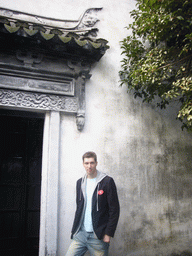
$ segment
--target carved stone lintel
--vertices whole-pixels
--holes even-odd
[[[86,80],[90,78],[89,69],[82,70],[77,73],[75,72],[77,78],[72,78],[66,77],[64,82],[66,83],[65,86],[61,84],[52,81],[44,81],[39,78],[34,81],[32,74],[34,75],[35,73],[31,71],[31,75],[32,77],[28,77],[29,69],[28,73],[22,75],[26,77],[20,77],[16,76],[18,72],[16,69],[12,77],[9,73],[1,76],[0,83],[0,106],[25,109],[29,109],[46,111],[50,111],[50,110],[76,114],[76,124],[79,131],[83,130],[85,122],[85,86]],[[0,74],[6,71],[0,68]],[[42,91],[42,87],[44,82],[45,82],[45,87]],[[49,90],[49,86],[51,86],[52,90]],[[58,91],[62,89],[66,91]],[[50,78],[46,77],[48,79]]]
[[[78,101],[76,97],[71,98],[71,97],[53,95],[47,94],[43,94],[28,92],[10,90],[0,89],[0,106],[19,108],[27,109],[31,109],[44,110],[42,111],[49,110],[60,111],[70,113],[77,113],[77,101]]]
[[[51,110],[64,112],[69,113],[76,113],[76,124],[79,131],[83,130],[85,122],[85,86],[86,80],[90,78],[89,70],[81,70],[77,75],[78,77],[76,81],[76,94],[72,93],[71,96],[54,94],[50,93],[46,93],[46,90],[42,91],[38,90],[37,86],[33,88],[35,91],[33,92],[28,89],[31,89],[27,87],[24,82],[27,82],[27,85],[30,85],[33,81],[33,79],[15,77],[4,75],[3,74],[0,80],[0,106],[11,107],[25,109],[29,109],[47,111]],[[41,80],[37,80],[37,85],[40,86],[41,84]],[[21,88],[21,82],[25,84]],[[12,84],[16,86],[14,88]],[[48,80],[47,85],[48,87]],[[18,82],[18,84],[15,83]]]

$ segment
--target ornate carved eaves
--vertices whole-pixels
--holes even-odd
[[[94,27],[98,20],[97,13],[103,8],[91,8],[85,11],[81,17],[77,20],[68,21],[66,20],[57,20],[53,19],[10,10],[2,8],[0,8],[0,35],[1,44],[5,50],[8,50],[16,48],[20,37],[23,50],[31,46],[35,50],[36,48],[45,54],[50,55],[58,54],[62,56],[70,55],[83,56],[87,57],[91,63],[99,60],[104,55],[105,51],[109,48],[107,40],[100,38],[96,39],[98,29]],[[9,40],[9,44],[5,43]]]
[[[39,111],[50,111],[50,110],[76,114],[76,119],[77,127],[80,132],[83,128],[85,123],[85,86],[86,80],[90,78],[91,65],[100,59],[104,55],[105,51],[109,48],[105,39],[95,39],[97,30],[94,26],[98,20],[96,15],[102,8],[93,8],[86,10],[79,20],[69,21],[52,19],[9,10],[0,8],[0,39],[1,43],[0,54],[0,106],[11,108],[38,110]]]

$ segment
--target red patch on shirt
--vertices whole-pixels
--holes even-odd
[[[103,190],[99,190],[98,193],[98,195],[101,195],[105,192]]]

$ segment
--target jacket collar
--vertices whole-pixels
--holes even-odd
[[[98,184],[98,183],[102,181],[104,177],[105,178],[107,176],[106,174],[97,170],[96,183],[95,188]],[[85,198],[86,191],[86,187],[87,175],[85,174],[83,178],[82,176],[81,187],[84,197]]]

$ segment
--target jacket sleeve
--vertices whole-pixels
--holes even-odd
[[[116,229],[119,217],[120,211],[119,201],[118,198],[116,186],[114,181],[113,178],[110,178],[109,181],[107,188],[107,196],[109,211],[109,217],[106,229],[105,230],[105,234],[109,236],[113,237]]]
[[[76,231],[80,222],[81,215],[82,211],[83,205],[84,200],[81,193],[82,193],[81,190],[81,179],[79,179],[76,184],[76,208],[74,220],[72,228],[72,232],[70,233],[72,233],[71,237],[72,239],[73,235]]]

